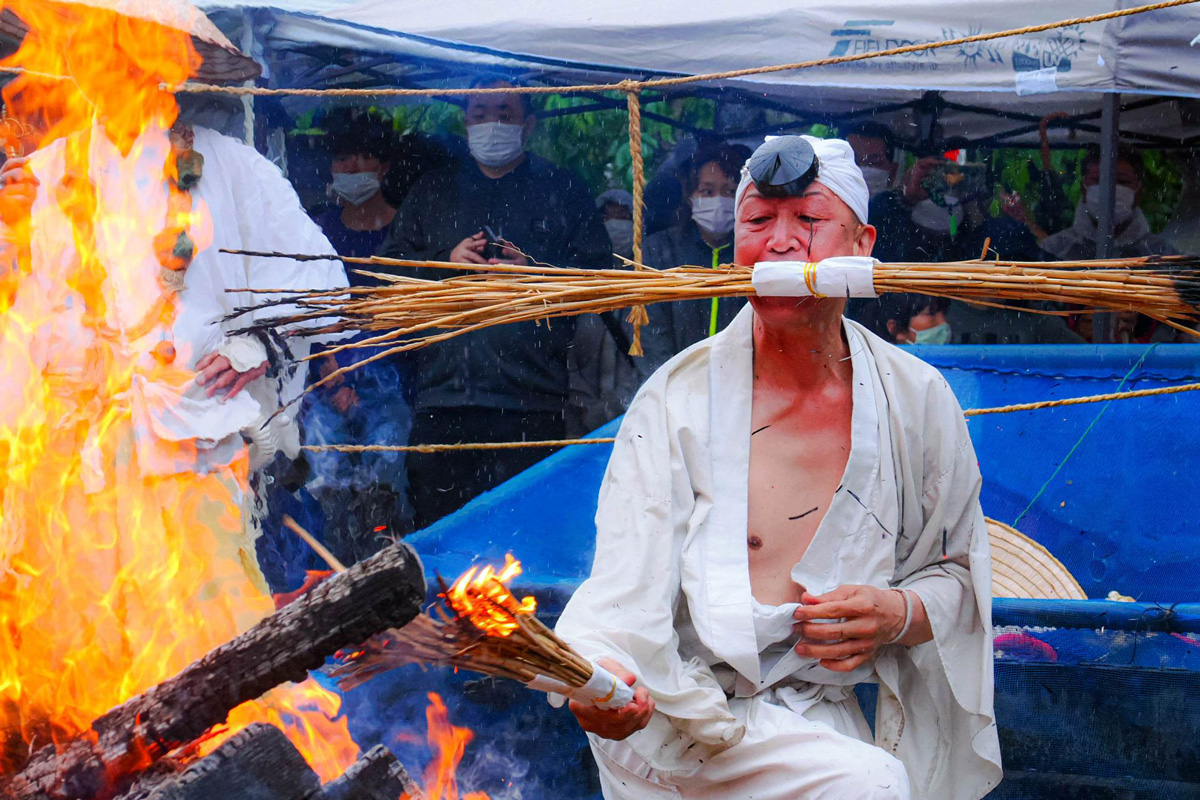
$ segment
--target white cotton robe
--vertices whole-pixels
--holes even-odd
[[[994,718],[988,539],[978,499],[981,477],[960,408],[945,380],[932,368],[846,320],[853,370],[852,447],[842,484],[792,577],[816,593],[852,583],[908,588],[922,597],[935,639],[918,647],[887,646],[873,662],[850,675],[828,671],[790,648],[788,609],[762,606],[751,595],[746,538],[753,360],[752,309],[747,307],[725,331],[688,349],[658,370],[640,390],[622,424],[600,493],[594,569],[563,611],[557,632],[590,658],[612,657],[635,673],[657,703],[650,725],[619,743],[590,736],[608,799],[733,797],[775,798],[900,797],[973,800],[987,794],[1001,780],[1000,755]],[[875,746],[862,743],[869,735],[851,688],[862,681],[879,682]]]
[[[235,309],[268,302],[276,295],[248,292],[252,289],[331,289],[348,285],[342,264],[337,260],[305,262],[224,254],[221,248],[318,254],[335,252],[318,227],[303,210],[294,190],[276,167],[254,149],[210,129],[194,127],[194,150],[204,157],[202,176],[192,193],[198,217],[189,234],[199,246],[177,300],[177,316],[170,332],[156,325],[135,341],[126,333],[144,319],[162,295],[153,238],[166,220],[167,196],[164,167],[169,146],[165,132],[148,128],[124,156],[96,125],[90,134],[90,175],[102,211],[96,222],[96,247],[107,271],[104,292],[113,345],[139,360],[127,398],[133,410],[140,468],[144,473],[165,475],[221,468],[245,452],[241,431],[254,425],[303,390],[303,369],[290,376],[280,393],[272,379],[260,377],[236,398],[209,397],[188,379],[168,385],[145,378],[155,371],[150,350],[157,341],[170,338],[177,352],[176,364],[190,371],[201,358],[220,348],[229,332],[246,325],[255,315],[224,321]],[[31,274],[22,279],[4,334],[21,342],[0,355],[0,364],[10,378],[0,389],[0,411],[7,421],[30,405],[20,392],[31,370],[67,375],[85,370],[85,350],[96,334],[82,323],[82,300],[66,283],[75,259],[70,225],[55,197],[65,166],[61,139],[30,156],[30,166],[40,185],[32,207]],[[195,442],[195,458],[180,462],[178,443]],[[293,358],[306,357],[309,344],[303,339],[291,339]],[[281,426],[281,434],[298,446],[294,424]]]

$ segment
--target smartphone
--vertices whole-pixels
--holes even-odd
[[[493,259],[504,259],[511,258],[512,254],[504,244],[501,239],[488,225],[484,225],[483,229],[486,239],[486,243],[481,256],[486,260]]]

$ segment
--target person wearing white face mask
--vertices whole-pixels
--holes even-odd
[[[1120,258],[1178,254],[1178,250],[1167,238],[1153,232],[1146,217],[1138,206],[1144,187],[1144,162],[1140,152],[1122,145],[1118,150],[1113,218],[1114,225],[1111,257]],[[1049,258],[1061,260],[1095,259],[1099,232],[1100,202],[1100,160],[1098,148],[1091,148],[1081,162],[1081,194],[1072,226],[1043,240],[1040,245]],[[1122,315],[1112,336],[1114,341],[1135,342],[1152,342],[1193,341],[1188,335],[1148,318],[1135,315]]]
[[[422,175],[407,194],[380,255],[415,260],[446,261],[471,265],[544,263],[576,268],[609,268],[614,250],[586,184],[578,177],[525,150],[537,122],[526,93],[469,94],[464,115],[470,160]],[[568,359],[574,339],[576,319],[550,325],[530,323],[491,327],[411,354],[415,384],[413,441],[422,443],[503,441],[564,438],[569,382]],[[411,454],[408,461],[410,489],[418,527],[424,527],[545,457],[546,450],[498,450],[461,453]],[[442,279],[454,273],[432,268],[397,270],[411,277]],[[492,77],[475,81],[472,88],[517,88],[510,80]]]
[[[732,262],[735,194],[741,168],[751,151],[742,145],[720,144],[700,147],[693,159],[686,186],[690,215],[688,221],[647,237],[644,252],[645,264],[659,270],[688,264],[714,268]],[[645,357],[634,361],[642,380],[674,355],[694,343],[710,336],[722,329],[735,317],[745,303],[741,298],[685,301],[657,304],[647,308],[651,322],[643,329],[642,339]]]
[[[376,255],[398,210],[384,195],[382,184],[395,161],[411,161],[394,137],[389,119],[354,109],[337,109],[323,120],[331,160],[329,191],[335,202],[313,216],[339,255],[361,257]],[[311,473],[305,487],[317,501],[324,516],[323,534],[326,543],[343,562],[352,563],[377,551],[381,542],[374,530],[382,524],[390,535],[405,535],[412,530],[412,512],[408,499],[404,453],[392,452],[353,454],[312,451],[305,454]],[[407,445],[413,416],[402,391],[403,360],[393,357],[366,364],[331,384],[317,389],[303,405],[300,418],[308,445],[344,445],[366,441],[393,446]],[[353,350],[315,360],[309,374],[310,383],[366,357]],[[349,270],[352,285],[373,285],[378,282]]]
[[[1145,216],[1138,207],[1143,189],[1144,161],[1136,150],[1122,146],[1118,151],[1115,188],[1113,257],[1135,257],[1160,254],[1175,254],[1178,250],[1165,238],[1153,233]],[[1095,257],[1100,211],[1100,162],[1098,149],[1090,149],[1081,162],[1081,197],[1075,212],[1074,225],[1043,240],[1041,246],[1050,257],[1061,260],[1091,259]]]
[[[314,215],[314,219],[340,255],[363,257],[376,255],[398,210],[383,196],[382,183],[390,168],[395,143],[389,123],[379,117],[357,113],[351,109],[332,112],[323,124],[327,130],[328,150],[331,155],[329,193],[334,202]],[[367,280],[351,272],[349,279],[353,285],[363,285]]]

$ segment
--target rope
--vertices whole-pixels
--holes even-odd
[[[644,212],[644,185],[645,181],[642,138],[642,123],[640,97],[638,91],[630,89],[627,93],[629,140],[633,178],[633,257],[636,269],[642,269],[643,218]],[[629,356],[640,357],[644,355],[641,339],[642,327],[649,322],[648,314],[643,304],[632,307],[626,320],[633,326],[633,338],[629,351]]]
[[[304,445],[302,449],[319,452],[365,453],[370,452],[412,452],[429,453],[468,450],[495,450],[544,447],[554,448],[578,445],[612,444],[616,441],[615,437],[488,443],[431,444],[402,446],[374,445]],[[1182,385],[1027,403],[988,408],[970,409],[963,412],[966,417],[1016,412],[1163,395],[1168,395],[1200,390],[1200,382]]]
[[[1101,419],[1111,404],[1111,399],[1103,406],[1052,472],[1019,515],[1015,519],[1011,525],[1015,528],[1034,506]],[[1119,390],[1141,366],[1153,350],[1157,347],[1157,342],[1148,346],[1144,353],[1122,378],[1117,387]]]
[[[993,408],[972,409],[964,411],[964,416],[971,417],[990,414],[1007,413],[1065,406],[1069,406],[1153,396],[1168,395],[1200,390],[1200,382],[1181,385],[1110,393],[1106,394],[1018,404]]]
[[[1166,1],[1048,23],[939,41],[908,45],[877,51],[777,65],[642,81],[627,80],[616,83],[567,86],[482,87],[474,88],[428,89],[378,88],[374,89],[317,89],[223,86],[189,83],[173,88],[177,92],[264,96],[419,97],[436,97],[493,94],[553,94],[639,91],[766,74],[851,63],[875,58],[888,57],[1044,32],[1060,28],[1101,22],[1196,3],[1200,0],[1166,0]]]

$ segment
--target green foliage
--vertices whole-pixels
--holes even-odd
[[[531,150],[556,164],[577,171],[596,195],[610,188],[632,189],[632,158],[629,147],[628,115],[622,95],[608,94],[608,98],[622,103],[618,108],[542,118],[531,143]],[[681,99],[644,104],[643,111],[663,116],[700,129],[712,129],[716,108],[714,101],[698,98]],[[683,134],[680,129],[668,123],[643,117],[642,149],[647,179]],[[542,110],[548,111],[594,104],[595,100],[569,95],[552,95],[545,98]]]

